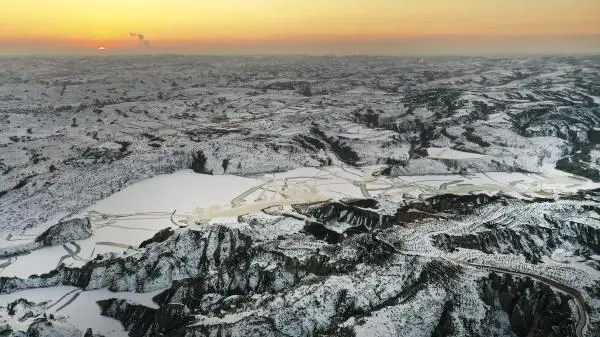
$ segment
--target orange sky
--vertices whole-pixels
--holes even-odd
[[[0,0],[0,53],[93,52],[102,44],[110,52],[135,52],[268,53],[418,53],[489,52],[600,51],[600,0],[52,0]],[[146,48],[134,38],[129,36],[129,32],[142,32],[151,43],[152,48]]]

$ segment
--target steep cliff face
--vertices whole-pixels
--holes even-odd
[[[4,293],[35,287],[47,287],[57,285],[72,285],[86,289],[107,288],[114,291],[132,291],[145,292],[167,287],[173,279],[180,279],[192,276],[213,269],[222,264],[227,263],[230,259],[251,246],[251,239],[237,230],[232,230],[223,226],[219,226],[203,232],[187,230],[175,233],[162,242],[150,244],[148,248],[124,257],[116,256],[101,256],[80,268],[69,268],[62,265],[50,273],[25,279],[11,278],[0,278],[1,290]]]
[[[578,260],[595,267],[594,254],[598,254],[597,212],[599,208],[597,191],[589,191],[555,201],[537,200],[525,202],[501,196],[470,195],[466,196],[444,195],[391,207],[388,201],[374,199],[348,200],[295,207],[295,216],[258,214],[241,217],[242,225],[235,228],[223,225],[202,226],[198,229],[165,229],[123,256],[106,255],[79,268],[60,267],[51,273],[26,279],[4,278],[0,280],[2,292],[64,284],[89,289],[144,292],[163,289],[153,300],[160,306],[155,309],[117,298],[98,302],[103,314],[120,320],[132,336],[210,336],[214,335],[311,336],[316,334],[335,336],[576,336],[583,315],[574,304],[583,299],[591,321],[586,328],[593,334],[597,329],[597,287],[587,281],[579,288],[572,283],[566,285],[569,292],[531,276],[539,271],[543,277],[548,277],[549,260],[557,258],[556,249],[577,250],[571,255],[581,259],[570,262],[581,273]],[[506,256],[505,273],[489,269],[470,259],[447,254],[464,250]],[[519,274],[519,267],[510,260],[519,256],[525,257],[525,265],[533,271]],[[47,323],[31,324],[33,331],[48,331]],[[273,232],[275,226],[285,220],[287,230]],[[408,216],[413,212],[424,216]]]
[[[165,305],[158,309],[153,309],[138,305],[132,304],[125,300],[112,299],[97,302],[103,315],[117,318],[129,332],[130,337],[140,337],[152,335],[163,336],[184,336],[187,325],[193,322],[194,316],[190,314],[190,310],[184,305],[180,304],[171,304]]]
[[[500,275],[492,273],[489,277],[480,281],[481,287],[481,299],[488,305],[495,308],[499,308],[507,314],[511,329],[517,336],[576,336],[576,323],[573,311],[569,304],[572,298],[543,284],[528,278],[515,277],[511,275]]]
[[[274,293],[258,291],[233,295],[208,292],[185,293],[186,303],[180,303],[181,297],[159,296],[160,309],[151,309],[116,299],[100,302],[104,314],[121,320],[129,329],[131,336],[157,335],[163,333],[175,336],[211,336],[218,333],[234,336],[252,335],[271,336],[287,335],[300,336],[322,335],[327,336],[480,336],[575,336],[575,315],[568,303],[573,298],[531,279],[492,274],[481,278],[465,277],[464,270],[446,263],[408,259],[380,265],[393,270],[382,272],[369,267],[341,276],[332,275],[307,278],[297,286],[289,287]],[[464,289],[474,292],[465,294]],[[407,274],[407,267],[413,271]],[[183,322],[179,326],[173,322]]]
[[[595,138],[595,144],[585,144],[582,149],[576,151],[575,153],[560,159],[556,163],[556,168],[560,170],[584,177],[596,182],[600,182],[600,141]]]
[[[599,332],[600,306],[596,265],[599,199],[597,191],[587,191],[554,201],[538,200],[525,202],[500,196],[469,195],[465,196],[445,195],[391,207],[389,201],[376,199],[348,200],[295,207],[295,213],[275,214],[275,210],[243,216],[235,227],[223,225],[206,225],[193,229],[165,229],[124,255],[105,255],[79,268],[59,267],[51,273],[25,279],[1,278],[1,293],[62,284],[77,286],[87,290],[105,288],[115,291],[160,291],[153,299],[159,308],[152,308],[117,297],[98,302],[103,315],[118,319],[132,336],[315,336],[521,336],[526,337],[593,336]],[[560,246],[564,250],[576,248],[583,253],[569,255],[579,258],[560,262],[556,251]],[[25,301],[12,304],[6,309],[9,314],[35,305]],[[30,329],[48,331],[50,323],[32,321]],[[427,215],[420,217],[406,217],[412,211]],[[286,230],[278,229],[284,222]]]
[[[316,232],[320,227],[323,233],[330,231],[333,236],[337,234],[346,235],[368,232],[372,230],[388,228],[397,225],[405,224],[428,219],[441,219],[473,213],[474,209],[485,204],[496,202],[505,204],[510,197],[499,195],[492,196],[484,194],[460,195],[443,194],[419,200],[406,201],[403,205],[394,205],[394,211],[384,210],[376,199],[345,200],[316,205],[304,206],[300,205],[294,206],[297,211],[310,217],[315,221],[308,229]]]
[[[526,204],[518,202],[508,203],[505,207],[504,214],[494,218],[483,218],[472,225],[479,229],[466,233],[441,233],[432,237],[435,245],[445,250],[450,251],[460,248],[474,249],[487,253],[514,254],[521,254],[529,261],[533,263],[540,263],[543,257],[552,257],[557,250],[568,250],[572,255],[596,264],[590,257],[600,253],[600,229],[598,219],[599,210],[595,203],[573,202],[565,200],[557,202],[538,202]],[[501,206],[491,206],[497,208]]]

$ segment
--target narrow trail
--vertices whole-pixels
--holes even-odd
[[[57,300],[55,301],[50,305],[45,308],[46,310],[51,308],[55,306],[71,294],[75,292],[81,291],[82,290],[77,288],[70,291],[65,294]]]
[[[58,312],[70,305],[72,303],[80,296],[81,292],[78,292],[70,298],[67,302],[57,309],[56,308],[55,312]]]

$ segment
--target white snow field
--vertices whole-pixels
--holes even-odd
[[[237,222],[237,216],[260,211],[271,206],[308,203],[347,198],[384,198],[395,202],[449,193],[458,194],[483,193],[492,195],[500,192],[520,198],[554,198],[564,193],[600,187],[600,184],[547,167],[544,174],[507,173],[497,172],[455,175],[402,176],[391,178],[375,174],[382,167],[377,166],[360,169],[341,166],[322,168],[300,168],[284,172],[246,177],[230,175],[208,175],[186,170],[154,177],[132,185],[94,204],[73,217],[90,217],[94,235],[86,239],[58,246],[46,247],[32,251],[28,254],[10,257],[0,271],[0,276],[24,278],[49,272],[62,263],[71,267],[78,267],[93,259],[99,254],[136,249],[141,242],[149,238],[162,229],[169,227],[189,226],[194,228],[208,222]],[[11,233],[10,241],[6,235],[0,243],[0,247],[31,242],[39,232],[38,228],[30,232]]]
[[[0,296],[0,307],[5,307],[10,303],[22,298],[38,304],[42,303],[36,316],[22,321],[0,313],[0,319],[8,319],[12,327],[17,330],[26,331],[33,320],[43,314],[53,315],[58,319],[64,318],[64,320],[74,325],[80,330],[84,332],[90,327],[95,333],[99,333],[108,337],[124,337],[128,336],[121,323],[111,318],[102,316],[97,301],[116,297],[130,300],[135,303],[154,308],[158,306],[151,300],[158,292],[139,293],[125,292],[111,292],[105,289],[86,291],[70,286],[58,286],[56,287],[31,289]]]
[[[343,336],[505,336],[518,335],[590,337],[600,332],[600,188],[600,75],[597,56],[573,56],[504,58],[468,57],[252,57],[172,56],[142,57],[0,58],[0,334],[23,337],[28,329],[43,336],[48,323],[66,332],[59,337],[81,337],[87,328],[108,337],[169,335],[182,332],[188,335]],[[130,325],[132,316],[144,324]],[[133,308],[119,298],[139,304]],[[104,303],[102,317],[96,301]]]

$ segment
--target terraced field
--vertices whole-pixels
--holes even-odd
[[[594,57],[446,58],[282,57],[166,57],[1,58],[0,70],[0,335],[15,336],[252,336],[595,336],[600,334],[600,205],[597,148],[600,138],[600,59]]]

